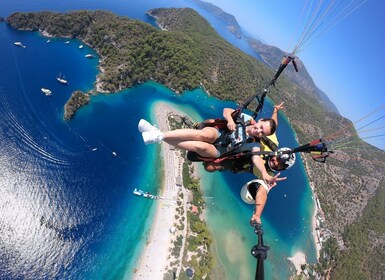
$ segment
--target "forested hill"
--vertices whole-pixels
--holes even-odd
[[[79,11],[62,14],[49,12],[33,13],[16,13],[7,18],[7,22],[16,29],[41,31],[57,37],[78,38],[96,50],[101,58],[101,72],[98,76],[97,89],[112,92],[150,80],[154,80],[180,92],[203,85],[211,94],[221,99],[229,99],[241,102],[257,90],[262,90],[275,74],[268,67],[230,45],[215,32],[208,22],[192,9],[157,9],[148,12],[156,18],[161,30],[139,21],[101,11]],[[335,113],[326,111],[318,99],[307,92],[304,87],[289,81],[283,76],[278,79],[277,85],[278,91],[271,89],[267,95],[275,102],[285,101],[285,113],[296,131],[300,144],[329,135],[329,140],[340,140],[339,145],[346,149],[336,150],[325,164],[314,163],[307,154],[303,156],[309,178],[316,191],[325,214],[325,227],[331,231],[331,238],[325,249],[318,269],[324,271],[332,268],[332,276],[341,279],[381,279],[384,273],[385,245],[385,209],[384,205],[385,189],[385,153],[360,140],[351,122]]]
[[[53,36],[60,37],[78,38],[98,52],[102,59],[100,65],[102,71],[98,77],[98,91],[115,92],[128,87],[151,80],[164,84],[178,92],[204,86],[210,93],[223,99],[233,99],[233,96],[241,96],[245,93],[251,93],[267,82],[265,78],[271,75],[271,71],[259,62],[235,48],[218,35],[210,25],[192,9],[168,10],[181,29],[166,32],[140,21],[118,16],[108,12],[100,11],[78,11],[62,14],[49,12],[33,13],[14,13],[6,21],[15,28],[25,30],[41,30]]]

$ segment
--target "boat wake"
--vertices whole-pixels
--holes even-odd
[[[43,136],[42,139],[37,139],[30,134],[26,129],[17,119],[13,113],[10,109],[8,104],[2,95],[0,95],[0,107],[1,117],[0,122],[4,123],[3,127],[7,127],[6,132],[5,139],[10,141],[9,145],[17,146],[16,150],[23,150],[27,153],[41,158],[52,163],[60,165],[72,165],[69,161],[62,159],[51,153],[46,150],[43,146],[37,143],[46,140]]]

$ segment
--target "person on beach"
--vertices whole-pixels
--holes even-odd
[[[201,129],[178,129],[170,131],[162,132],[145,120],[141,119],[138,125],[138,129],[142,134],[143,140],[145,144],[159,143],[163,141],[180,149],[196,153],[203,157],[216,158],[227,152],[231,151],[250,140],[259,142],[262,137],[272,135],[276,129],[276,121],[272,119],[261,119],[256,122],[252,117],[242,113],[240,117],[247,126],[237,125],[234,120],[234,116],[235,110],[230,108],[223,109],[223,116],[226,122],[225,128],[219,128],[215,126],[206,126]],[[251,157],[253,164],[261,173],[261,178],[269,183],[273,183],[284,180],[287,178],[279,178],[279,173],[274,176],[269,175],[265,168],[264,161],[258,154]]]

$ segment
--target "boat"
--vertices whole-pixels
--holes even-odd
[[[91,54],[87,54],[86,53],[85,58],[92,58],[95,56]]]
[[[41,88],[41,91],[47,96],[48,96],[52,95],[52,91],[48,89],[44,88]]]
[[[49,39],[48,38],[47,43],[50,43],[52,41]]]
[[[62,78],[58,77],[57,78],[56,77],[57,81],[63,84],[68,84],[68,81]]]
[[[69,44],[71,42],[69,41],[65,41],[65,44]]]
[[[141,196],[145,198],[155,199],[159,199],[160,197],[155,196],[148,192],[145,192],[137,188],[134,188],[133,193],[136,195]]]
[[[115,157],[117,154],[117,153],[113,151],[112,153]]]
[[[61,84],[65,84],[68,85],[68,81],[66,80],[62,77],[61,76],[60,74],[57,78],[56,76],[57,81],[61,83]]]
[[[26,46],[24,46],[21,42],[17,41],[18,42],[14,42],[14,45],[24,48],[26,48]]]
[[[80,44],[79,49],[81,49],[85,46],[81,45]]]
[[[143,194],[143,191],[136,188],[133,190],[133,192],[134,194],[140,196],[144,195]]]
[[[153,198],[154,196],[148,192],[145,192],[143,195],[143,197],[149,198]]]

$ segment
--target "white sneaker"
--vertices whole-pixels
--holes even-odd
[[[154,130],[156,131],[146,131],[142,132],[142,137],[145,144],[146,145],[154,143],[159,143],[163,140],[164,136],[163,133],[158,130]]]
[[[151,131],[159,131],[159,129],[152,125],[147,121],[143,119],[141,119],[138,124],[138,129],[140,132]]]

